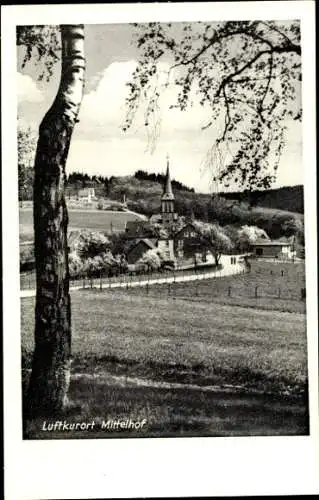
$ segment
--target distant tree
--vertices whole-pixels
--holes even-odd
[[[197,221],[194,221],[193,223],[200,236],[199,240],[210,250],[215,260],[215,264],[218,265],[222,254],[227,253],[233,249],[233,244],[230,238],[220,226],[216,224],[209,224]]]
[[[77,253],[83,261],[84,261],[90,258],[95,258],[95,257],[105,253],[109,248],[111,244],[109,238],[103,234],[98,232],[91,231],[82,231],[74,247]]]
[[[83,261],[76,251],[71,251],[73,252],[70,252],[68,257],[69,263],[69,273],[71,278],[76,278],[83,274],[84,270],[84,265]]]
[[[211,147],[221,154],[230,153],[231,159],[222,165],[218,173],[214,172],[214,177],[225,185],[230,182],[248,190],[270,187],[275,178],[280,155],[285,142],[286,121],[290,119],[301,120],[300,103],[295,94],[301,82],[301,50],[299,21],[226,21],[214,23],[201,22],[195,23],[180,23],[179,33],[177,24],[161,23],[136,24],[136,43],[141,53],[138,65],[129,84],[129,94],[127,100],[127,119],[123,130],[130,128],[139,107],[145,106],[145,125],[154,143],[159,134],[159,110],[161,102],[161,94],[173,82],[180,90],[172,106],[184,111],[192,104],[195,92],[199,97],[199,103],[207,108],[207,123],[203,128],[220,126],[221,130]],[[159,76],[159,63],[164,59],[172,61],[166,82]],[[153,122],[153,134],[149,131]]]
[[[161,266],[163,261],[163,257],[161,253],[158,249],[150,249],[138,260],[137,264],[141,264],[145,265],[148,271],[154,271],[159,270]]]
[[[29,271],[34,269],[35,265],[34,246],[32,245],[22,245],[24,246],[20,246],[20,271]]]
[[[36,137],[30,127],[24,128],[22,127],[20,122],[18,121],[17,141],[18,161],[18,179],[19,201],[26,200],[31,200],[33,196],[34,166],[34,160],[36,148]]]
[[[89,277],[97,277],[101,275],[101,273],[110,272],[111,268],[118,270],[119,268],[119,263],[114,257],[110,251],[107,251],[96,255],[93,257],[88,257],[84,259],[83,266],[83,270],[85,274]]]

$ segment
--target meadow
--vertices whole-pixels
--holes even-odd
[[[117,231],[124,230],[127,221],[138,220],[141,218],[137,215],[130,212],[122,212],[82,209],[84,210],[69,210],[69,231],[84,229],[103,232],[112,230]],[[33,214],[32,209],[28,208],[19,210],[19,224],[20,242],[29,241],[33,241]]]
[[[72,417],[73,421],[80,421],[93,415],[97,419],[106,418],[147,418],[147,428],[137,436],[244,435],[306,434],[308,430],[306,318],[304,313],[262,308],[258,307],[258,298],[253,308],[208,300],[208,287],[213,285],[202,281],[203,293],[195,296],[193,283],[183,283],[184,296],[161,294],[159,287],[149,287],[149,296],[140,288],[128,290],[86,290],[72,292],[73,356],[73,374],[70,390],[71,399],[81,405],[81,410]],[[26,383],[33,348],[34,298],[21,299],[23,375]],[[46,438],[39,430],[40,422],[34,422],[29,426],[27,437]],[[294,275],[285,278],[288,288],[299,287]],[[233,286],[243,280],[243,276],[230,277]],[[98,433],[100,437],[111,437],[109,431]],[[128,437],[127,432],[121,431],[120,436]],[[256,269],[247,280],[258,274]],[[223,278],[210,281],[220,283]],[[67,437],[57,433],[54,437]]]
[[[140,287],[132,289],[129,293],[157,298],[166,296],[191,301],[229,305],[286,312],[306,313],[306,301],[301,299],[301,289],[305,287],[305,267],[303,261],[294,264],[286,262],[270,262],[259,260],[251,260],[251,273],[195,281],[191,284],[178,282],[171,284],[160,284],[147,287]]]

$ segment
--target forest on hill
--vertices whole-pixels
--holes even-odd
[[[124,195],[127,203],[131,204],[132,208],[146,215],[150,215],[158,210],[160,206],[160,197],[163,189],[165,178],[163,174],[148,173],[140,169],[132,176],[110,177],[99,175],[90,176],[86,173],[78,172],[72,172],[67,176],[66,198],[77,197],[82,189],[93,186],[97,197],[108,198],[122,203]],[[217,195],[224,200],[248,204],[252,207],[262,207],[298,213],[302,214],[304,210],[304,194],[302,185],[297,185],[265,190],[256,190],[252,192],[221,192]],[[195,193],[194,189],[172,178],[172,185],[176,200],[176,208],[184,213],[192,209],[200,218],[206,217],[207,210],[203,208],[212,198],[210,194]],[[19,168],[19,201],[32,200],[33,188],[33,168]]]
[[[223,198],[228,199],[246,202],[254,206],[264,207],[300,213],[304,213],[304,193],[302,185],[297,185],[295,186],[288,186],[260,191],[255,191],[251,193],[243,192],[231,192],[233,193],[221,192],[220,194]]]

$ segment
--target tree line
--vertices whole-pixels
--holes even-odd
[[[142,170],[138,170],[134,175],[136,179],[154,182],[156,182],[162,185],[164,185],[165,179],[165,175],[162,174],[148,173],[147,172]],[[194,188],[191,188],[187,186],[180,182],[173,179],[171,182],[173,190],[179,190],[191,192],[195,192]]]

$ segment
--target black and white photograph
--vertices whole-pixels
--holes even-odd
[[[311,340],[316,333],[309,321],[315,317],[316,291],[309,288],[316,270],[315,252],[315,227],[307,199],[316,180],[315,164],[305,163],[304,120],[309,115],[303,87],[307,53],[303,48],[304,26],[300,16],[278,15],[275,9],[259,15],[219,15],[184,17],[180,3],[180,17],[145,16],[91,21],[92,16],[69,15],[57,22],[56,15],[46,21],[15,23],[15,81],[12,87],[15,124],[14,186],[10,203],[15,205],[18,239],[11,259],[16,261],[18,288],[16,299],[18,329],[15,356],[20,399],[22,443],[79,441],[140,442],[146,439],[174,444],[181,438],[205,438],[310,437],[313,400],[310,392]],[[305,5],[311,10],[311,2],[270,2]]]

